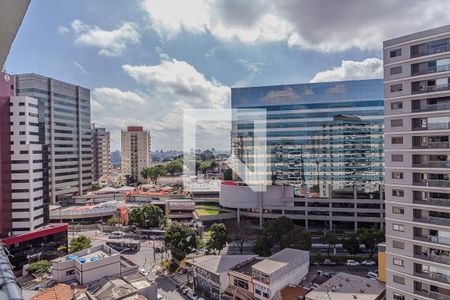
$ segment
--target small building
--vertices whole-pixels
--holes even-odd
[[[254,260],[257,257],[254,255],[208,255],[190,260],[189,263],[193,267],[194,285],[195,291],[200,294],[211,300],[221,299],[222,295],[229,284],[229,277],[227,271]]]
[[[297,284],[301,282],[304,277],[308,274],[309,266],[310,252],[306,251],[289,248],[285,248],[279,252],[263,260],[252,266],[252,279],[254,296],[258,299],[274,299],[282,288],[290,284]]]
[[[166,202],[165,209],[166,215],[170,220],[179,222],[180,223],[185,223],[192,224],[194,218],[195,206],[195,202],[191,200],[185,199],[167,199]]]
[[[98,280],[103,277],[121,275],[137,271],[138,266],[124,257],[120,255],[120,253],[105,245],[99,245],[80,251],[71,254],[51,261],[52,265],[52,279],[58,282],[67,282],[75,279],[79,284],[83,285],[91,283]]]
[[[306,300],[352,300],[356,299],[361,300],[377,300],[385,298],[385,285],[379,281],[346,273],[339,273],[306,295]]]

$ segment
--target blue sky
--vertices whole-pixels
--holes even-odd
[[[92,121],[112,132],[112,150],[120,148],[120,130],[129,125],[142,125],[151,130],[153,149],[181,148],[181,116],[183,108],[229,107],[229,88],[235,86],[251,86],[353,79],[376,78],[382,77],[382,40],[449,23],[449,4],[432,0],[426,3],[418,0],[410,0],[407,8],[403,1],[333,0],[300,1],[294,0],[256,0],[252,1],[234,0],[191,0],[187,1],[165,0],[33,0],[12,48],[5,67],[9,73],[34,72],[91,88],[92,99]],[[228,132],[220,126],[207,126],[199,146],[229,149]]]

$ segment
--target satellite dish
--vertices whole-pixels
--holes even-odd
[[[10,80],[10,75],[5,73],[4,76],[5,81],[9,82]]]

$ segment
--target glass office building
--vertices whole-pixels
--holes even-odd
[[[285,185],[294,185],[296,197],[323,198],[343,198],[356,196],[360,198],[379,198],[380,187],[383,181],[383,117],[384,111],[382,79],[300,84],[243,88],[233,88],[231,98],[232,108],[263,109],[266,113],[266,138],[268,167],[262,168],[254,163],[255,122],[265,116],[257,113],[237,112],[232,131],[232,152],[250,167],[264,173],[268,184]]]

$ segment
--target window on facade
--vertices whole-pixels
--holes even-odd
[[[400,101],[398,102],[392,102],[391,104],[391,108],[392,110],[401,109],[403,108],[402,102]]]
[[[393,275],[393,281],[399,284],[404,285],[405,283],[405,278],[397,275]],[[394,299],[396,299],[395,296]]]
[[[393,92],[398,92],[402,91],[402,84],[395,84],[390,86],[390,91]]]
[[[394,265],[403,267],[404,265],[404,261],[402,259],[394,258],[393,259],[393,263]]]
[[[403,126],[403,119],[395,119],[391,120],[391,127],[399,127]]]
[[[396,240],[392,241],[392,247],[398,249],[402,249],[402,251],[405,247],[405,246],[404,242],[398,241],[394,241]]]
[[[392,298],[395,300],[405,300],[405,296],[401,295],[402,294],[396,293],[395,292],[392,294]],[[403,282],[405,281],[404,279]],[[394,276],[396,276],[395,274]]]
[[[403,197],[404,195],[404,190],[394,189],[392,191],[392,196],[399,197]]]
[[[390,68],[390,75],[394,75],[402,73],[402,66],[398,66]]]
[[[393,208],[392,206],[392,212],[395,214],[404,214],[404,208],[402,207],[398,207],[394,206]]]
[[[403,155],[401,154],[392,154],[391,157],[391,161],[394,162],[403,162]]]
[[[391,58],[401,56],[402,54],[402,50],[400,47],[399,49],[391,50],[390,52],[390,56]]]
[[[398,224],[393,224],[393,229],[394,231],[403,232],[405,231],[405,229],[404,225]]]
[[[392,179],[403,179],[403,172],[392,172]]]
[[[391,140],[391,144],[403,144],[403,137],[392,137]]]

